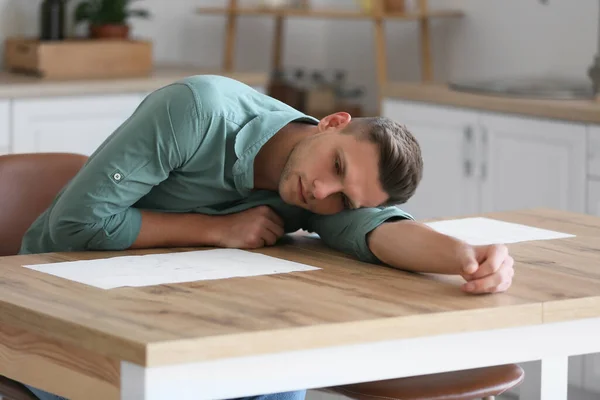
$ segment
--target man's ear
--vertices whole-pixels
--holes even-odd
[[[351,120],[351,115],[345,112],[336,112],[338,113],[331,114],[321,119],[318,126],[319,131],[324,131],[330,128],[334,128],[338,130],[342,130],[348,125]]]

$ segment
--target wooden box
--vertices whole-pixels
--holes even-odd
[[[72,39],[61,41],[40,41],[36,39],[20,38],[9,38],[5,41],[4,58],[5,68],[12,72],[18,72],[30,74],[49,79],[73,79],[135,77],[148,75],[152,70],[152,43],[148,41],[127,40]]]

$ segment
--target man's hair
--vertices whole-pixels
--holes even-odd
[[[423,169],[423,162],[420,147],[416,139],[406,127],[386,117],[367,117],[353,119],[348,127],[348,131],[357,134],[360,138],[367,139],[379,147],[379,178],[384,191],[388,194],[389,198],[384,205],[402,204],[409,200],[414,194],[422,177]]]

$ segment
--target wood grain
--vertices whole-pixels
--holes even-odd
[[[451,89],[443,83],[389,82],[383,89],[383,97],[394,98],[435,104],[470,108],[480,110],[499,112],[553,119],[579,122],[600,123],[600,102],[592,100],[551,100],[516,98],[508,96],[476,94],[457,91]]]
[[[135,40],[115,40],[95,39],[91,40],[75,39],[70,39],[58,41],[42,41],[32,38],[13,37],[5,40],[5,65],[8,70],[30,74],[46,79],[98,79],[140,77],[148,76],[152,70],[152,57],[153,45],[151,41]]]
[[[120,363],[85,350],[5,325],[0,324],[0,375],[22,382],[26,382],[35,387],[69,398],[83,398],[93,400],[120,399]]]
[[[316,238],[286,237],[279,246],[257,250],[262,253],[320,267],[320,270],[296,273],[107,290],[98,289],[27,269],[23,265],[131,254],[159,253],[175,250],[159,249],[149,251],[46,254],[0,258],[0,322],[37,334],[43,334],[65,343],[79,346],[106,357],[152,366],[347,344],[366,343],[383,340],[545,323],[600,315],[600,217],[546,210],[486,214],[490,217],[576,234],[575,238],[512,244],[508,246],[516,262],[516,274],[513,286],[507,293],[483,296],[466,295],[460,291],[461,278],[454,276],[423,275],[360,262],[325,247]]]

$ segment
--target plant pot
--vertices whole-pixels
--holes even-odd
[[[96,39],[127,39],[129,36],[129,31],[130,29],[128,25],[106,24],[104,25],[91,25],[89,29],[90,29],[90,37]]]
[[[384,9],[386,13],[401,13],[405,12],[405,0],[384,0]]]

